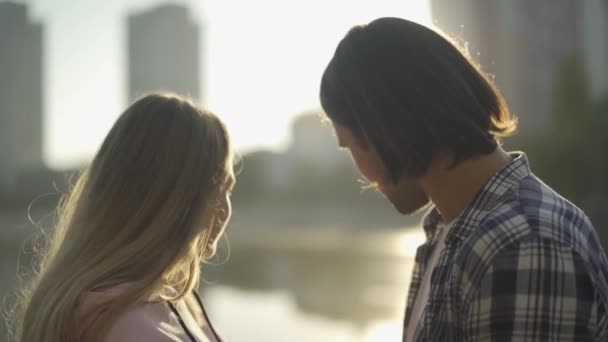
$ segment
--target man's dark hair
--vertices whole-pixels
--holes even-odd
[[[352,28],[339,44],[332,59],[323,74],[320,91],[321,104],[328,117],[334,122],[351,130],[362,144],[368,142],[379,154],[395,182],[402,177],[419,177],[425,174],[433,155],[437,152],[448,152],[453,158],[453,166],[472,156],[491,153],[499,144],[498,138],[509,135],[515,130],[516,122],[511,116],[503,99],[493,84],[462,51],[442,35],[421,25],[400,18],[380,18],[368,24]]]

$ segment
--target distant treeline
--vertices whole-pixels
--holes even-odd
[[[594,101],[590,93],[588,77],[580,60],[573,58],[564,61],[554,87],[554,120],[549,134],[524,141],[516,139],[508,142],[507,147],[525,150],[531,161],[532,170],[551,187],[580,207],[589,215],[604,245],[604,249],[608,251],[608,94]]]

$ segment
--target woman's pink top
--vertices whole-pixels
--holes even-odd
[[[220,340],[214,333],[206,317],[202,304],[197,298],[200,305],[196,310],[191,310],[182,299],[173,303],[161,300],[142,303],[137,305],[121,315],[115,323],[104,341],[111,342],[211,342],[219,342]],[[110,301],[124,291],[128,284],[124,284],[98,291],[91,291],[82,296],[80,304],[75,313],[75,330],[74,341],[85,342],[91,336],[87,336],[88,330]]]

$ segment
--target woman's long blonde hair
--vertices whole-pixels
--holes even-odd
[[[87,335],[100,342],[119,315],[136,302],[158,295],[172,300],[181,298],[198,285],[200,263],[204,258],[210,235],[209,217],[213,217],[219,191],[231,166],[230,142],[225,126],[215,115],[198,107],[190,101],[171,94],[150,94],[136,101],[117,120],[89,167],[85,169],[59,207],[59,220],[42,255],[33,280],[22,299],[21,315],[17,320],[16,337],[19,342],[63,342],[72,339],[74,313],[83,294],[94,289],[127,282],[134,284],[109,304]],[[160,289],[172,287],[173,295],[170,299]]]

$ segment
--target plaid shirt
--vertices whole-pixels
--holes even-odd
[[[595,231],[588,219],[582,211],[550,189],[531,173],[526,156],[522,154],[513,154],[513,161],[493,177],[477,195],[470,206],[457,217],[445,240],[445,247],[432,273],[429,300],[420,320],[415,325],[415,341],[608,341],[608,263]],[[422,222],[428,241],[418,248],[407,304],[405,323],[407,329],[416,296],[436,239],[437,225],[441,219],[437,210],[433,207]]]

